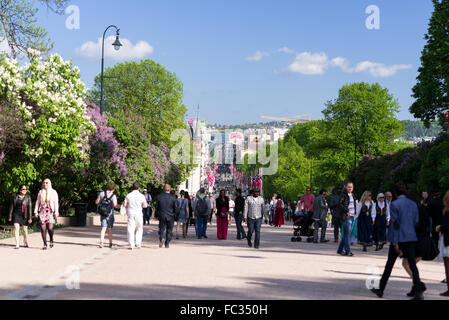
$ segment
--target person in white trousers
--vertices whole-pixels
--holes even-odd
[[[139,183],[135,182],[132,188],[133,191],[126,196],[124,203],[128,217],[128,225],[127,229],[129,246],[131,250],[136,247],[140,249],[141,248],[143,232],[143,220],[142,209],[147,208],[147,202],[144,195],[139,191],[140,187]]]

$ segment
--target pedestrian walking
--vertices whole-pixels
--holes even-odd
[[[245,201],[241,194],[241,189],[236,189],[235,194],[235,207],[234,216],[236,224],[237,230],[237,240],[245,239],[246,237],[245,231],[242,225],[243,219],[244,219],[243,214],[244,213]]]
[[[58,196],[57,191],[53,189],[50,179],[44,179],[42,188],[39,193],[36,201],[34,213],[36,218],[39,218],[39,223],[41,231],[42,238],[44,243],[43,250],[47,250],[47,230],[50,237],[50,248],[54,248],[54,228],[56,220],[59,215],[59,200]]]
[[[270,207],[269,222],[270,226],[273,225],[273,222],[275,214],[277,201],[277,194],[274,194],[270,202]]]
[[[334,194],[331,198],[330,204],[330,208],[332,217],[332,225],[334,229],[334,240],[336,244],[337,242],[338,244],[341,227],[341,220],[338,214],[337,206],[340,200],[341,194],[342,196],[343,187],[339,186],[338,186],[334,193]]]
[[[351,236],[355,218],[356,212],[355,214],[356,198],[354,194],[353,195],[354,187],[353,182],[347,182],[345,189],[342,193],[342,195],[336,209],[342,225],[342,237],[337,253],[346,256],[353,256],[350,247],[350,236]]]
[[[22,229],[23,236],[24,240],[24,247],[28,248],[29,247],[27,238],[28,234],[28,227],[32,222],[32,201],[31,196],[27,193],[28,189],[26,185],[23,184],[19,186],[18,193],[14,197],[11,203],[9,213],[9,217],[8,221],[13,223],[15,230],[15,238],[16,244],[15,249],[20,249],[20,229]]]
[[[444,208],[443,210],[441,224],[435,227],[435,231],[441,234],[439,242],[440,253],[443,258],[445,268],[446,278],[447,291],[439,295],[449,297],[449,238],[449,192],[448,190],[443,198],[443,202]]]
[[[273,223],[274,227],[280,227],[285,224],[284,217],[284,204],[282,199],[279,195],[278,198],[276,202],[275,213],[274,220],[273,218]]]
[[[151,201],[152,203],[152,198],[150,194],[148,193],[147,189],[143,189],[143,194],[145,198],[147,203],[147,207],[142,209],[143,215],[143,224],[150,224],[150,220],[152,212]]]
[[[187,225],[189,217],[189,203],[187,199],[185,197],[185,193],[183,189],[180,193],[180,198],[177,199],[178,212],[177,216],[178,216],[177,220],[176,233],[176,239],[179,239],[179,227],[181,226],[183,237],[184,238],[186,238],[187,234]]]
[[[265,200],[264,203],[264,220],[265,224],[269,224],[271,208],[270,202],[269,204],[268,200]],[[246,199],[245,200],[246,202]]]
[[[219,196],[216,200],[217,212],[217,239],[222,240],[226,240],[227,238],[228,225],[229,207],[229,202],[228,197],[226,197],[225,191],[223,188],[220,192]]]
[[[125,197],[124,204],[128,218],[127,234],[128,236],[129,249],[133,250],[135,247],[140,249],[142,244],[143,230],[143,222],[142,209],[147,207],[147,202],[145,196],[139,191],[140,187],[139,182],[134,182],[132,187],[132,191]]]
[[[211,210],[209,214],[209,223],[211,226],[212,222],[212,219],[214,214],[216,210],[216,201],[214,197],[212,192],[210,193],[209,194],[209,198]]]
[[[387,227],[389,226],[390,220],[390,210],[385,201],[385,196],[383,193],[379,193],[377,197],[376,207],[376,215],[374,227],[373,232],[373,240],[376,245],[376,251],[382,250],[386,242]]]
[[[208,216],[211,211],[211,204],[205,191],[205,188],[201,188],[197,193],[194,203],[195,225],[196,231],[196,235],[198,239],[204,238],[208,238],[206,234],[207,228],[207,224]]]
[[[100,192],[95,202],[96,205],[99,205],[97,210],[100,215],[101,226],[100,237],[100,243],[99,247],[103,249],[104,238],[107,230],[108,231],[109,247],[112,248],[113,244],[112,236],[112,232],[114,224],[114,209],[120,209],[120,206],[117,201],[116,195],[114,194],[116,186],[114,182],[109,182],[106,187],[106,191]]]
[[[320,242],[323,243],[330,241],[325,239],[327,226],[327,222],[326,218],[327,218],[328,205],[326,199],[326,190],[321,190],[319,196],[315,198],[313,208],[313,214],[312,218],[314,222],[314,243],[318,243],[318,236],[319,228],[321,228],[321,235]]]
[[[376,209],[374,201],[372,199],[372,193],[369,191],[365,191],[362,196],[361,201],[357,204],[356,209],[357,226],[358,230],[357,234],[359,242],[363,247],[363,251],[366,252],[368,246],[373,246],[373,227],[375,222],[376,216]]]
[[[306,212],[308,216],[312,216],[313,212],[313,205],[315,200],[315,196],[312,194],[311,189],[310,187],[307,187],[306,192],[300,199],[298,206],[298,210]]]
[[[159,222],[159,246],[160,248],[165,244],[166,249],[170,247],[170,243],[172,239],[172,234],[174,223],[174,218],[177,211],[177,198],[170,193],[172,187],[168,184],[163,185],[163,192],[157,196],[156,205],[156,212]]]
[[[185,197],[188,201],[188,210],[189,214],[186,225],[186,238],[188,234],[188,230],[190,225],[194,220],[193,215],[193,209],[192,198],[190,195],[186,190],[184,194]]]
[[[229,225],[233,224],[232,223],[232,220],[234,216],[235,204],[235,202],[233,201],[231,196],[228,197],[229,205]]]
[[[442,213],[444,209],[444,205],[442,200],[441,197],[441,192],[438,191],[434,192],[433,197],[430,201],[429,207],[429,211],[431,219],[432,227],[432,238],[435,242],[438,247],[439,244],[439,234],[436,230],[436,226],[441,225],[442,217]]]
[[[244,215],[244,221],[247,222],[248,227],[247,240],[248,246],[252,248],[252,237],[253,233],[255,234],[254,247],[255,249],[259,249],[260,245],[260,238],[262,221],[264,214],[264,199],[260,195],[260,189],[253,189],[252,195],[248,196],[245,202]]]
[[[425,290],[425,284],[421,282],[415,260],[415,250],[418,238],[416,234],[415,227],[419,220],[419,215],[418,208],[415,202],[407,198],[405,186],[399,186],[397,191],[398,199],[391,204],[390,211],[391,219],[390,221],[391,225],[388,234],[388,239],[390,243],[390,247],[388,255],[388,259],[380,283],[379,288],[375,288],[371,289],[378,297],[382,297],[387,283],[395,263],[398,257],[402,257],[407,259],[413,276],[413,288],[414,296],[412,300],[423,300],[423,293]]]

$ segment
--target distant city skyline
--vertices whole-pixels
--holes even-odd
[[[326,102],[337,98],[339,89],[346,84],[356,82],[380,83],[398,100],[401,110],[398,115],[399,120],[413,120],[408,109],[413,102],[411,90],[415,83],[433,5],[430,0],[418,1],[358,0],[342,1],[324,0],[311,1],[283,0],[248,1],[232,0],[223,1],[189,0],[149,1],[137,0],[126,2],[117,0],[91,2],[75,0],[69,2],[79,8],[80,28],[71,30],[65,27],[69,15],[56,15],[39,5],[38,24],[46,28],[55,44],[52,52],[61,54],[64,59],[71,59],[80,68],[83,80],[90,89],[95,77],[100,72],[101,38],[106,27],[115,23],[121,30],[122,49],[116,52],[110,45],[114,38],[114,32],[108,33],[105,55],[105,66],[110,67],[119,62],[151,58],[176,75],[184,85],[184,103],[188,108],[187,118],[196,117],[197,105],[200,105],[200,117],[209,123],[226,124],[238,124],[265,122],[260,115],[291,118],[295,115],[311,113],[314,120],[320,119]],[[368,29],[370,15],[366,9],[374,4],[379,10],[379,29]]]

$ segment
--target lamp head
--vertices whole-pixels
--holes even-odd
[[[119,37],[119,33],[120,29],[118,29],[116,33],[116,39],[114,43],[112,44],[114,48],[117,51],[121,49],[119,48],[123,45],[120,43]]]

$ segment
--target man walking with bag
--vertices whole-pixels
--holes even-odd
[[[196,195],[196,199],[194,205],[195,220],[196,234],[198,239],[201,239],[202,237],[207,238],[206,232],[207,228],[207,223],[209,215],[211,211],[211,203],[206,194],[205,188],[201,188]]]

